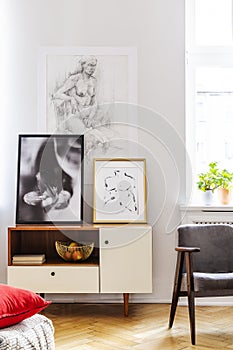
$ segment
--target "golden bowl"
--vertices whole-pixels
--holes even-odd
[[[94,243],[92,242],[84,242],[80,243],[74,242],[57,241],[56,240],[55,245],[57,252],[62,259],[66,261],[75,262],[80,262],[85,260],[89,258],[93,251],[94,247]]]

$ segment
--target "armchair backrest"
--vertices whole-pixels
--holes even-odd
[[[182,225],[178,227],[178,245],[186,247],[199,247],[201,252],[193,254],[193,267],[194,271],[199,272],[213,273],[222,272],[233,272],[233,228],[231,225],[223,224],[212,224],[198,225],[195,224],[191,225]]]

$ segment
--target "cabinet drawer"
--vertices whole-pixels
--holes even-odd
[[[99,293],[99,266],[69,266],[71,267],[63,266],[8,266],[8,284],[17,287],[31,290],[38,293]]]

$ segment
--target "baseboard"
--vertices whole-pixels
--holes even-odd
[[[55,303],[123,303],[123,294],[46,294],[45,297],[48,300],[50,300]],[[195,303],[196,305],[205,306],[233,306],[233,297],[215,297],[213,298],[196,298]],[[158,298],[152,295],[138,294],[129,294],[129,303],[146,303],[171,304],[171,300],[166,298]],[[180,306],[187,306],[187,298],[180,298],[179,303]]]
[[[123,301],[123,294],[46,294],[45,297],[48,300],[50,300],[55,303],[79,303],[77,302],[84,303],[122,303]],[[139,295],[134,294],[130,294],[129,297],[129,302],[134,303],[170,303],[170,301],[166,299],[159,299],[152,296]]]

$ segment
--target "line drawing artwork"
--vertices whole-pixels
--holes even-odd
[[[104,207],[108,208],[108,211],[115,212],[122,212],[126,211],[132,213],[137,213],[138,211],[137,189],[136,185],[136,181],[135,177],[128,172],[118,169],[113,170],[113,174],[109,175],[103,180],[106,193],[104,197],[104,204],[103,202]]]
[[[93,195],[94,201],[93,222],[132,222],[146,222],[146,162],[144,158],[96,158],[94,164],[94,182]]]
[[[134,222],[146,222],[146,177],[145,173],[146,169],[145,159],[141,158],[129,158],[125,159],[117,158],[96,158],[94,164],[94,185],[93,192],[94,203],[93,222]]]
[[[111,124],[114,113],[113,103],[128,100],[128,59],[127,55],[67,55],[47,55],[47,130],[70,134],[75,133],[81,133],[85,134],[85,156],[95,149],[101,149],[104,153],[110,146],[114,147],[112,141],[116,136],[116,132]]]

